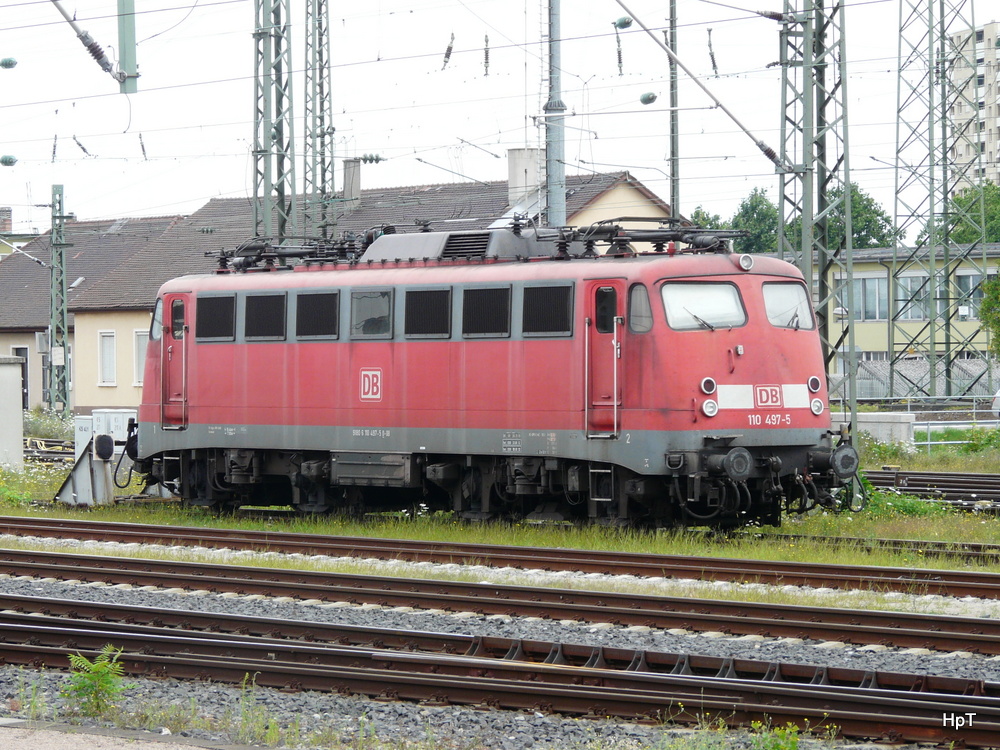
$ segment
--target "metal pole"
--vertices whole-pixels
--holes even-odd
[[[67,288],[65,262],[65,248],[69,245],[65,241],[65,222],[68,217],[64,212],[63,185],[52,185],[51,215],[50,318],[49,375],[48,404],[53,411],[66,412],[69,405],[66,349],[68,344]]]
[[[670,153],[669,157],[670,167],[670,208],[672,218],[681,216],[680,206],[679,150],[678,95],[678,71],[675,59],[669,55]],[[669,13],[669,48],[677,52],[677,17],[676,0],[670,0]]]
[[[546,222],[548,226],[561,227],[566,225],[566,190],[564,160],[564,118],[561,114],[567,110],[561,98],[561,33],[560,0],[549,0],[548,26],[549,44],[549,98],[544,108],[546,127],[546,191],[547,201]]]

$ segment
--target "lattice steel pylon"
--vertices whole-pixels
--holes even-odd
[[[842,311],[853,309],[853,253],[848,146],[844,2],[826,3],[822,0],[801,0],[802,11],[793,0],[785,0],[781,36],[782,102],[781,148],[779,174],[781,213],[778,237],[780,254],[798,265],[812,291],[826,360],[831,397],[842,400],[854,423],[856,415],[856,354],[851,316]],[[839,238],[831,238],[832,223],[842,226]]]
[[[54,411],[65,413],[69,407],[69,394],[66,349],[68,342],[67,288],[65,258],[65,248],[71,245],[65,241],[65,222],[68,217],[64,210],[63,185],[53,185],[52,189],[50,242],[51,248],[50,283],[49,371],[48,386],[48,406]]]
[[[336,212],[331,209],[335,189],[332,111],[332,87],[329,20],[329,0],[307,0],[305,32],[306,42],[304,116],[305,136],[303,144],[303,229],[307,234],[326,238],[330,229],[336,225]]]
[[[982,83],[977,74],[978,43],[971,0],[900,0],[899,69],[897,96],[896,181],[895,222],[903,237],[895,244],[888,282],[888,345],[890,356],[890,394],[896,397],[958,397],[969,395],[980,379],[989,379],[988,368],[979,373],[958,374],[955,362],[970,352],[979,352],[973,340],[980,330],[962,332],[954,323],[958,317],[968,317],[982,281],[986,279],[985,227],[980,140]],[[959,266],[978,271],[978,281],[969,281],[977,274],[955,274]],[[965,239],[962,243],[955,242],[955,229],[961,224]],[[913,367],[909,360],[926,360],[927,367]],[[965,194],[961,205],[953,200],[959,189]]]
[[[281,239],[299,235],[295,173],[294,134],[291,51],[289,20],[289,0],[256,0],[255,56],[256,64],[255,87],[255,129],[254,146],[255,180],[254,221],[256,235]]]

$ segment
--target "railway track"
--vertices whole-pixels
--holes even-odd
[[[703,632],[723,632],[734,636],[761,635],[854,643],[1000,654],[1000,622],[988,619],[785,605],[776,614],[774,605],[594,591],[403,578],[108,557],[0,550],[0,572],[8,575],[172,589],[182,587],[217,593],[287,597],[315,603],[346,603],[516,616],[534,616],[554,620],[567,620]],[[181,626],[195,616],[185,610],[174,614],[164,613],[162,622]],[[75,615],[79,610],[54,609],[54,613]],[[6,606],[7,598],[0,594],[0,607]]]
[[[209,529],[51,519],[0,518],[0,533],[28,536],[55,537],[150,544],[154,543],[342,557],[357,557],[442,563],[479,564],[527,569],[559,570],[652,577],[874,590],[963,597],[1000,598],[1000,574],[990,572],[828,564],[682,556],[566,549],[555,549],[349,537],[336,537],[263,531]]]
[[[1000,474],[923,472],[888,469],[879,471],[867,470],[862,473],[876,489],[893,490],[923,499],[943,502],[960,509],[994,513],[1000,512]]]
[[[129,674],[239,683],[252,673],[257,684],[282,689],[348,692],[386,698],[647,720],[697,723],[716,715],[731,723],[808,721],[812,727],[836,726],[844,736],[889,738],[908,741],[959,742],[976,747],[994,746],[1000,733],[1000,684],[975,680],[938,677],[501,638],[398,631],[192,613],[185,632],[146,624],[179,614],[151,608],[5,596],[0,617],[0,653],[6,663],[68,668],[68,650],[94,657],[107,642],[123,650],[120,661]],[[957,730],[943,725],[938,716],[971,714],[977,716],[974,726]],[[257,630],[267,631],[268,638],[247,634]],[[74,612],[53,616],[52,611],[69,608]],[[201,625],[215,632],[190,630]]]
[[[23,441],[23,456],[25,460],[49,463],[72,463],[74,459],[74,445],[73,441],[43,438],[25,437]]]

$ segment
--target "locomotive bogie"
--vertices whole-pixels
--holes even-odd
[[[279,272],[268,268],[185,277],[167,283],[161,291],[150,337],[136,454],[147,475],[194,504],[228,509],[251,504],[286,504],[305,512],[365,512],[423,507],[467,517],[667,524],[779,523],[781,513],[828,503],[855,472],[858,458],[847,436],[832,432],[819,337],[802,277],[792,265],[766,257],[747,262],[721,252],[699,255],[655,253],[616,258],[539,252],[535,236],[517,263],[489,257],[457,260],[394,258],[392,248],[408,246],[398,234],[388,243],[371,245],[376,263],[314,263]],[[529,239],[505,230],[480,247],[516,247]],[[422,237],[421,247],[448,247],[448,241]]]

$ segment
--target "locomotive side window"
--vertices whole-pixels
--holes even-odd
[[[634,284],[629,291],[629,309],[628,314],[629,330],[634,333],[642,333],[650,331],[653,325],[652,311],[647,288],[642,284]]]
[[[806,290],[801,284],[785,282],[769,282],[762,285],[765,308],[768,319],[774,327],[812,330],[815,326],[813,315]]]
[[[339,334],[339,292],[327,292],[325,293],[303,293],[298,295],[296,299],[296,336],[300,338],[325,337],[330,338],[337,338]]]
[[[151,341],[159,341],[162,335],[163,302],[162,298],[158,298],[155,304],[149,331],[149,337]]]
[[[615,319],[617,312],[617,291],[612,287],[599,287],[595,293],[595,325],[598,333],[611,333],[614,331]]]
[[[568,285],[558,286],[537,287],[529,286],[524,288],[523,313],[523,334],[527,336],[567,336],[572,334],[572,321],[573,287]]]
[[[747,322],[747,316],[737,289],[733,284],[710,282],[701,283],[669,282],[662,286],[662,295],[668,323],[674,330],[712,330],[742,326]]]
[[[201,340],[233,340],[235,336],[235,297],[231,295],[226,296],[198,297],[196,309],[196,339]]]
[[[172,301],[171,310],[171,324],[170,329],[171,337],[176,340],[182,339],[184,335],[185,320],[184,311],[184,301],[181,299],[176,299]]]
[[[405,296],[405,335],[409,337],[424,337],[447,338],[451,332],[451,289],[441,289],[439,290],[407,290]]]
[[[272,294],[250,295],[246,297],[245,306],[244,337],[248,339],[258,339],[283,340],[285,336],[286,325],[285,320],[286,298],[284,293]]]
[[[511,287],[465,289],[463,295],[463,336],[482,337],[488,336],[501,337],[510,336]]]
[[[389,339],[392,335],[392,300],[391,291],[383,290],[351,291],[351,337],[359,339]]]

